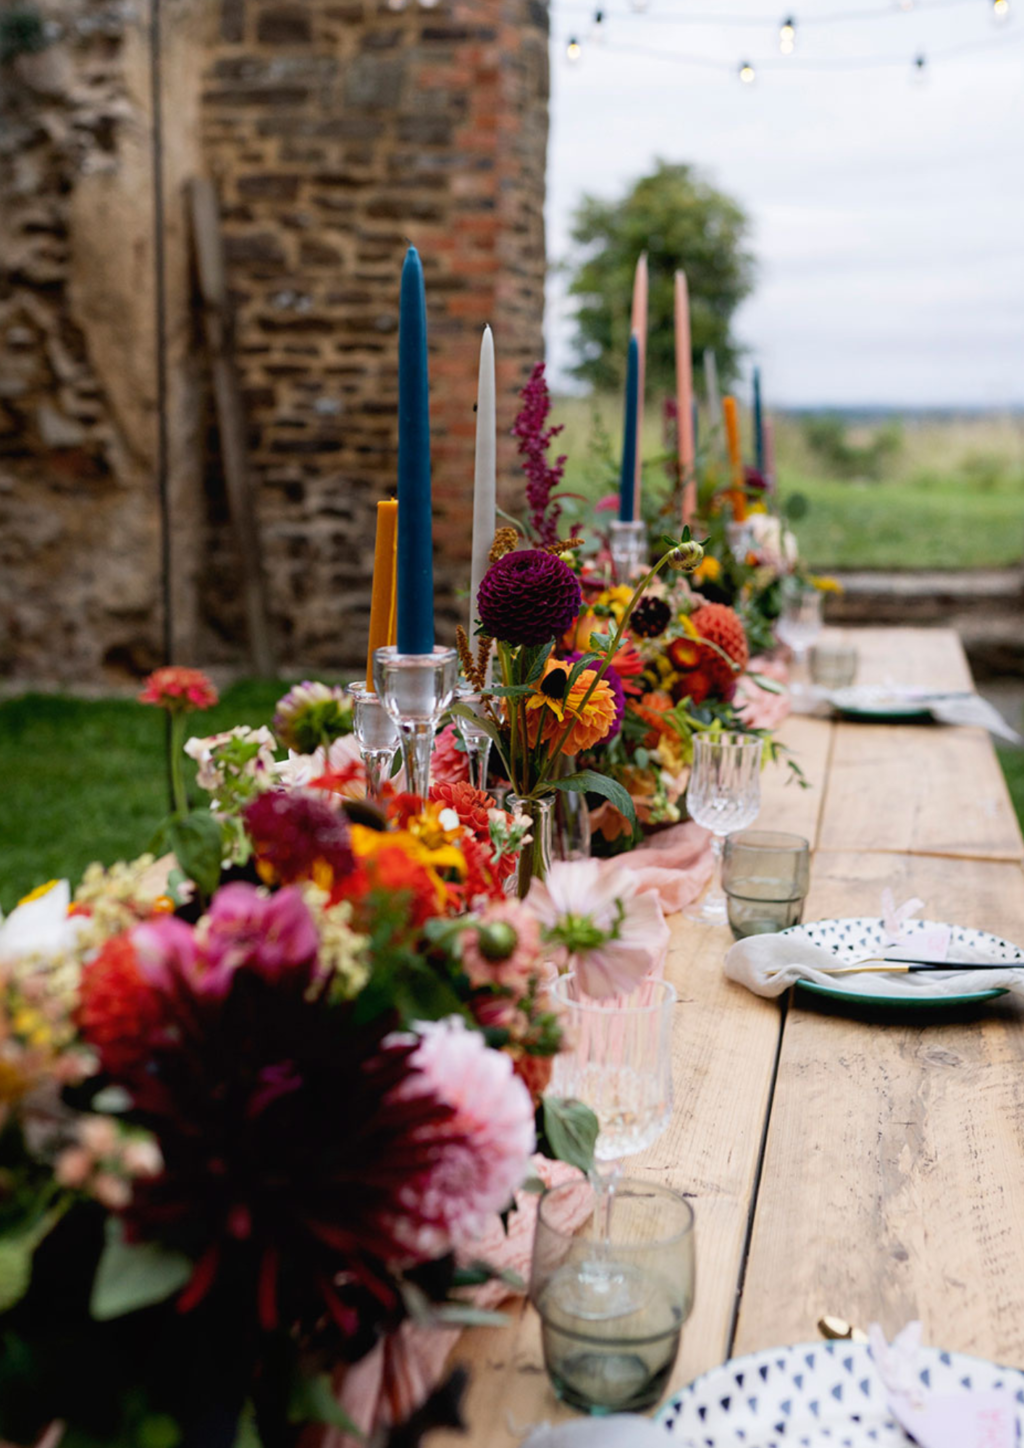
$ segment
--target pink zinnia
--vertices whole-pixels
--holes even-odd
[[[210,679],[200,670],[178,666],[166,666],[155,671],[148,676],[143,689],[137,697],[140,702],[157,706],[174,713],[208,709],[218,704],[218,694]]]
[[[469,762],[466,753],[459,748],[457,733],[454,724],[449,724],[436,735],[431,761],[431,779],[436,784],[455,784],[469,781]]]
[[[488,906],[476,923],[463,931],[461,936],[463,969],[474,987],[499,986],[509,989],[518,997],[526,992],[531,978],[539,973],[541,954],[540,925],[535,915],[518,901],[507,900]]]
[[[534,879],[525,903],[539,920],[545,942],[551,947],[551,957],[563,968],[574,970],[586,995],[596,998],[631,992],[643,977],[662,964],[670,936],[656,893],[637,894],[638,884],[632,872],[611,859],[552,863],[544,881]]]
[[[465,1245],[483,1232],[492,1216],[507,1207],[526,1176],[535,1147],[534,1108],[528,1090],[515,1074],[510,1056],[489,1048],[478,1031],[468,1029],[459,1017],[416,1025],[422,1042],[410,1061],[414,1071],[400,1093],[406,1098],[425,1096],[445,1102],[453,1111],[452,1119],[437,1129],[436,1165],[405,1188],[402,1201],[413,1217],[435,1224],[414,1229],[417,1250],[435,1253]]]

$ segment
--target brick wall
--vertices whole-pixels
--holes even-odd
[[[512,425],[517,387],[542,348],[544,244],[542,216],[547,119],[546,9],[528,0],[450,0],[431,10],[323,0],[220,0],[220,34],[204,76],[201,148],[222,200],[236,328],[273,614],[291,656],[322,668],[359,661],[368,619],[375,503],[393,488],[396,471],[398,285],[402,258],[411,239],[424,259],[431,340],[432,424],[439,611],[449,627],[465,608],[454,594],[467,583],[479,331],[491,321],[499,350],[502,429]],[[222,619],[238,592],[228,530],[216,532],[206,612]],[[512,452],[504,444],[502,470],[513,473]]]
[[[395,483],[398,276],[408,239],[424,256],[430,317],[438,594],[442,631],[465,611],[455,594],[468,572],[476,372],[480,330],[490,320],[498,346],[499,430],[511,426],[517,389],[542,349],[544,168],[547,130],[547,7],[538,0],[447,0],[394,12],[384,0],[163,0],[170,348],[169,397],[176,651],[180,659],[237,665],[245,659],[239,580],[189,281],[183,182],[199,168],[214,176],[221,198],[252,464],[274,622],[287,669],[330,669],[358,663],[366,640],[374,505]],[[157,496],[146,6],[126,0],[44,0],[55,38],[48,50],[4,70],[0,117],[0,674],[95,683],[148,667],[160,656],[161,618]],[[499,463],[504,487],[519,490],[513,450],[506,438]]]

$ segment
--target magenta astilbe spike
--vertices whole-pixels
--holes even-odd
[[[541,543],[547,545],[558,539],[558,522],[561,512],[560,503],[551,503],[551,495],[561,483],[567,456],[561,455],[550,465],[547,454],[551,441],[563,431],[563,425],[546,427],[550,406],[550,398],[545,376],[545,363],[537,362],[521,395],[522,406],[512,429],[527,478],[527,499],[530,509],[530,521],[537,532]]]

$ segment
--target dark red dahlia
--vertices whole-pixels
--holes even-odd
[[[648,596],[641,599],[630,616],[629,627],[636,636],[644,638],[653,638],[659,636],[664,631],[671,619],[671,609],[664,599]]]
[[[493,638],[514,645],[539,645],[559,636],[569,628],[579,613],[582,599],[580,584],[576,574],[556,555],[538,550],[522,550],[507,554],[490,566],[481,581],[477,596],[478,614],[485,632]]]
[[[271,790],[257,796],[244,808],[243,817],[254,847],[259,873],[270,883],[289,884],[310,879],[327,889],[354,869],[355,861],[350,844],[349,825],[344,815],[324,799],[298,790]]]

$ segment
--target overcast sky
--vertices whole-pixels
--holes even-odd
[[[1003,405],[1024,403],[1024,0],[1002,24],[993,20],[990,0],[923,0],[909,13],[875,0],[876,19],[812,25],[811,18],[870,8],[873,0],[802,0],[727,0],[649,0],[646,14],[633,13],[631,0],[607,0],[604,46],[590,40],[595,6],[576,0],[552,0],[552,125],[549,163],[548,246],[553,261],[568,254],[570,215],[582,192],[614,198],[657,157],[695,163],[750,214],[759,269],[756,290],[737,317],[737,331],[762,368],[767,396],[775,404]],[[572,325],[557,277],[548,290],[549,355],[556,378],[569,360]],[[627,45],[718,59],[731,68],[725,72],[625,52]],[[813,60],[849,62],[861,56],[892,59],[890,69],[801,70]],[[791,64],[781,64],[777,26],[790,10],[797,20],[798,45]],[[754,25],[680,24],[676,18],[710,13],[764,17]],[[579,64],[567,65],[564,45],[571,34],[584,45]],[[929,56],[924,83],[913,81],[911,62],[917,52]],[[756,83],[742,85],[735,71],[743,58],[755,64]],[[943,59],[940,53],[962,45],[979,48]]]

